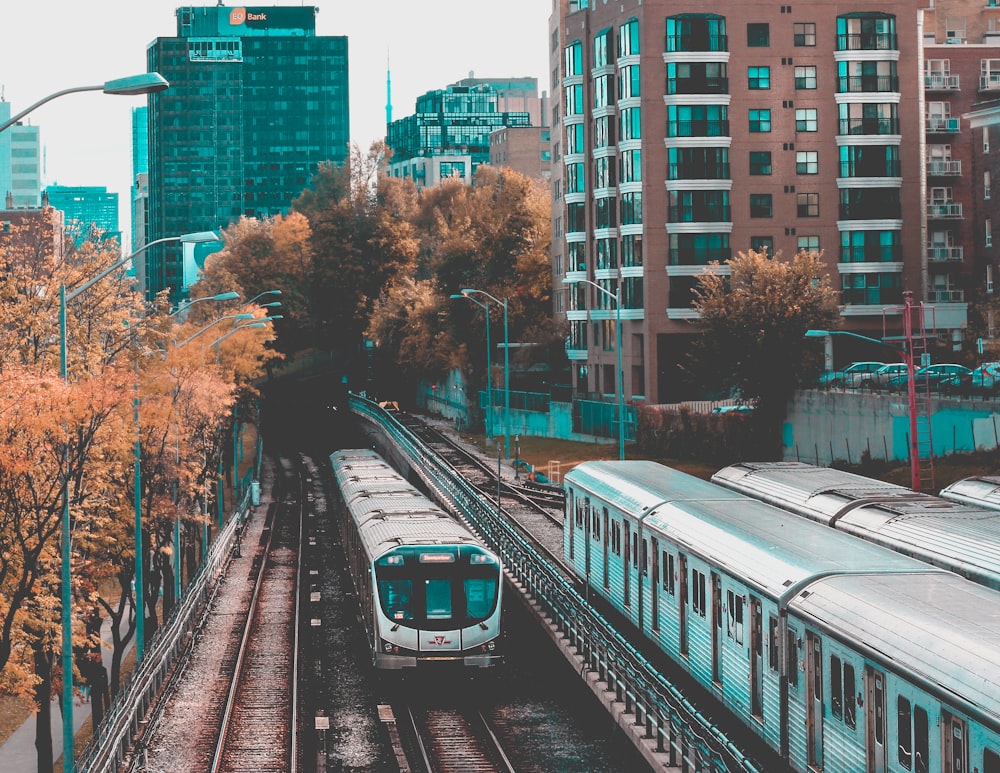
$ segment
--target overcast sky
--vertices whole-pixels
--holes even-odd
[[[547,23],[552,0],[424,0],[416,3],[411,0],[314,0],[310,2],[275,0],[259,5],[316,5],[318,35],[347,35],[349,47],[351,138],[363,148],[384,135],[387,57],[392,71],[393,119],[412,114],[417,96],[468,76],[471,70],[478,77],[537,77],[540,91],[548,91]],[[146,48],[155,38],[176,36],[176,7],[216,5],[212,2],[183,3],[176,0],[5,0],[0,25],[0,92],[15,114],[52,92],[146,71]],[[131,225],[127,204],[131,182],[131,108],[145,103],[142,97],[110,96],[95,92],[65,95],[37,109],[28,118],[39,127],[43,144],[44,184],[105,186],[119,194],[122,229],[127,240]]]

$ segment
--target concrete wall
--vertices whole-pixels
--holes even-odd
[[[803,390],[789,404],[787,419],[783,427],[783,458],[823,465],[839,460],[857,463],[865,451],[874,459],[908,460],[909,418],[907,396],[839,391]],[[977,450],[990,450],[1000,446],[1000,401],[942,397],[931,399],[931,430],[934,455],[940,456]]]

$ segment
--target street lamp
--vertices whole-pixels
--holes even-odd
[[[274,289],[259,293],[248,301],[248,304],[253,302],[262,297],[268,295],[281,295],[282,291],[279,289]],[[270,304],[263,304],[266,305],[272,305]]]
[[[622,364],[622,338],[620,285],[616,286],[616,292],[612,293],[598,283],[588,279],[566,277],[561,281],[565,284],[585,283],[593,287],[615,302],[616,335],[617,339],[616,351],[617,357],[617,382],[616,386],[617,398],[619,453],[619,460],[625,460],[625,422],[623,392],[623,386],[624,376]]]
[[[871,337],[848,331],[807,330],[805,334],[807,338],[823,338],[836,335],[847,336],[883,346],[901,355],[906,366],[909,421],[909,450],[911,473],[911,488],[918,493],[921,489],[918,440],[917,435],[917,421],[915,373],[915,367],[912,350],[912,336],[909,320],[909,303],[905,308],[906,320],[904,334],[905,346],[900,348]]]
[[[460,291],[461,295],[467,297],[479,293],[503,308],[504,328],[504,382],[505,404],[504,422],[505,452],[506,458],[510,459],[510,399],[509,376],[509,347],[508,308],[508,299],[501,300],[485,291],[472,288],[467,288]]]
[[[64,749],[65,768],[74,769],[74,756],[72,672],[72,632],[70,546],[71,528],[68,470],[64,470],[62,484],[63,512],[61,531],[61,605],[62,641]],[[121,268],[148,248],[161,243],[177,241],[195,243],[219,239],[213,232],[202,232],[173,237],[166,237],[152,241],[119,260],[68,293],[64,284],[59,288],[60,375],[64,382],[68,382],[66,316],[68,303],[112,272]],[[134,475],[135,483],[135,535],[137,588],[136,593],[136,615],[137,619],[136,662],[140,663],[143,652],[144,620],[144,602],[142,590],[143,575],[141,534],[140,451],[137,438],[136,442]]]
[[[211,328],[219,323],[230,319],[234,320],[234,327],[239,320],[256,319],[255,315],[251,313],[238,313],[240,314],[226,315],[212,321],[201,328],[193,334],[179,343],[175,343],[175,347],[180,348],[201,335]]]
[[[0,125],[0,132],[15,124],[23,117],[44,104],[56,98],[67,94],[86,91],[102,91],[107,94],[116,95],[137,95],[160,92],[168,88],[169,84],[159,73],[150,72],[107,81],[102,84],[67,88],[50,94],[19,113]]]
[[[167,315],[172,317],[188,310],[193,304],[204,301],[223,301],[240,299],[239,293],[234,291],[228,291],[216,295],[201,297],[189,300],[180,304],[172,311]]]
[[[491,335],[490,330],[490,316],[488,303],[481,302],[467,295],[459,293],[450,295],[450,299],[466,299],[483,309],[486,315],[486,346],[487,356],[486,365],[487,375],[488,417],[484,423],[487,440],[492,437],[493,406],[492,384],[490,376],[490,368],[492,355],[490,339]]]

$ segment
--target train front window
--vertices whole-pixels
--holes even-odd
[[[425,581],[426,613],[428,619],[448,619],[452,617],[451,581],[441,579],[429,579]]]
[[[497,585],[495,578],[487,578],[483,579],[468,579],[464,580],[466,605],[466,617],[473,619],[487,618],[494,608],[496,599]]]
[[[385,614],[392,620],[412,620],[414,616],[412,601],[413,595],[412,582],[408,580],[382,580],[379,584],[379,591]]]

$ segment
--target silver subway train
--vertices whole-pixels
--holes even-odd
[[[434,663],[486,669],[500,664],[502,571],[500,559],[461,523],[433,503],[372,450],[341,450],[330,457],[334,478],[340,490],[338,522],[349,569],[358,596],[375,668],[390,670],[415,668]]]
[[[565,556],[576,573],[785,759],[794,771],[1000,773],[1000,593],[941,569],[796,516],[771,505],[650,461],[584,462],[566,475]]]

